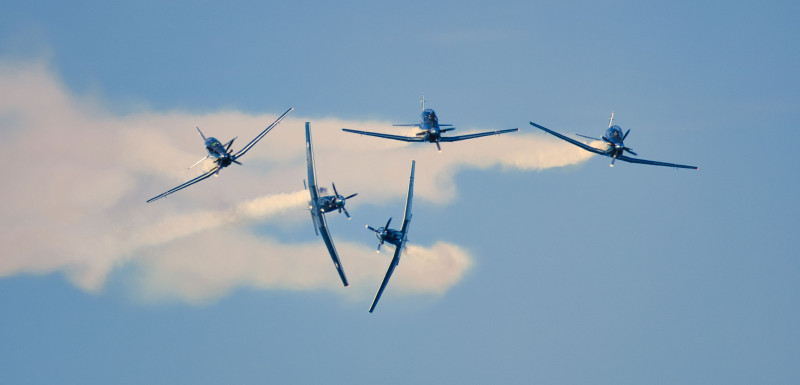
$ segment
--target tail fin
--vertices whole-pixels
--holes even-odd
[[[422,103],[422,109],[424,112],[425,108],[425,104],[424,93],[422,93],[422,97],[420,102]]]

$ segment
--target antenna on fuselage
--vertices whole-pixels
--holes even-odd
[[[420,102],[422,103],[422,109],[424,112],[425,108],[424,104],[425,104],[424,94],[423,92],[422,97]]]
[[[609,123],[609,127],[608,125],[609,129],[611,127],[613,122],[614,113],[612,110],[611,117]]]

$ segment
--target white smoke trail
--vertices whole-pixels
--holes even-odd
[[[233,165],[221,171],[219,178],[212,178],[149,205],[143,201],[196,175],[201,171],[184,169],[203,156],[202,142],[193,127],[200,124],[205,133],[226,141],[237,135],[242,143],[259,133],[276,115],[254,116],[232,111],[200,115],[176,112],[114,116],[93,100],[70,94],[42,62],[9,63],[0,61],[0,134],[7,161],[0,164],[0,177],[5,181],[0,209],[3,214],[0,237],[5,252],[0,261],[0,276],[60,272],[81,289],[94,293],[102,289],[111,272],[125,265],[140,266],[140,290],[149,299],[169,297],[198,302],[217,297],[236,287],[248,286],[266,289],[306,290],[341,289],[326,251],[317,238],[310,244],[288,244],[252,233],[255,224],[308,220],[304,207],[308,198],[305,191],[298,191],[305,176],[303,118],[297,115],[287,119],[246,155],[243,166]],[[360,192],[358,201],[377,204],[405,194],[410,159],[417,159],[416,198],[443,205],[456,195],[453,177],[459,169],[496,167],[531,170],[577,164],[591,155],[543,136],[517,133],[446,145],[441,155],[430,145],[414,145],[341,133],[343,127],[375,131],[390,131],[390,122],[325,119],[312,122],[320,185],[329,185],[334,179],[342,193]],[[440,293],[458,282],[471,263],[467,252],[454,245],[439,243],[429,248],[410,246],[392,291]],[[336,242],[351,282],[380,280],[389,260],[377,258],[370,248],[344,242]],[[373,291],[373,282],[364,285]]]

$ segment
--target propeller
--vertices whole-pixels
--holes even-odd
[[[437,141],[435,142],[438,152],[441,152],[442,150],[440,146],[440,145],[439,141]]]
[[[376,252],[380,252],[381,247],[385,241],[387,230],[389,226],[392,219],[391,216],[384,227],[379,227],[381,228],[376,229],[368,225],[367,224],[366,228],[376,233],[377,236],[379,240],[379,244],[378,244]]]
[[[230,141],[228,143],[226,147],[226,152],[229,153],[231,152],[231,147],[233,143],[238,137],[239,136],[235,137]]]
[[[344,213],[348,219],[352,219],[348,212],[344,205],[345,205],[345,201],[358,195],[357,193],[344,197],[338,193],[335,183],[332,182],[332,186],[334,191],[334,195],[331,204],[337,206],[338,206],[338,213]],[[337,204],[337,200],[342,202],[341,204]]]

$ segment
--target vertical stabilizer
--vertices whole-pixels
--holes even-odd
[[[199,127],[196,126],[196,128],[199,133],[205,142],[207,140],[203,133],[202,132],[199,128]]]

